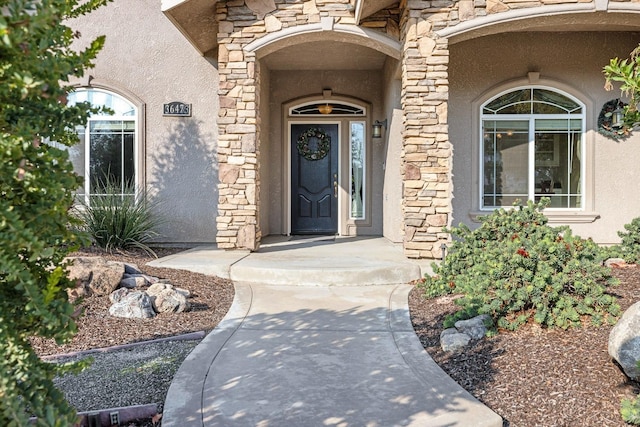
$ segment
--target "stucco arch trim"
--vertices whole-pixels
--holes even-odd
[[[453,43],[474,37],[474,33],[479,31],[484,35],[501,32],[499,29],[491,30],[491,27],[526,20],[533,21],[537,18],[554,17],[573,14],[586,14],[598,12],[606,12],[615,13],[616,16],[610,19],[616,20],[620,13],[640,14],[640,3],[624,2],[610,2],[606,0],[595,0],[594,2],[553,5],[517,9],[491,14],[462,22],[456,25],[436,31],[437,36],[450,39]],[[637,21],[627,25],[638,28]],[[626,25],[618,20],[617,25]],[[600,19],[602,25],[607,24]]]
[[[478,190],[479,186],[480,167],[481,107],[488,101],[501,94],[524,87],[531,87],[548,89],[566,95],[582,104],[585,109],[584,117],[585,141],[585,166],[584,170],[585,194],[583,211],[545,211],[550,223],[568,224],[573,223],[592,223],[601,216],[595,209],[594,203],[595,185],[595,154],[594,113],[595,103],[590,97],[568,84],[561,81],[545,78],[540,78],[538,73],[530,73],[527,77],[509,80],[492,87],[485,91],[472,101],[472,147],[472,166],[473,188]],[[472,195],[472,202],[473,210],[469,212],[469,217],[474,221],[478,221],[481,216],[486,215],[487,211],[480,211],[479,191],[473,190]]]
[[[377,31],[353,25],[335,23],[334,17],[322,17],[321,22],[286,28],[269,34],[248,44],[244,49],[247,52],[253,52],[259,57],[263,57],[280,49],[303,42],[318,41],[336,41],[349,42],[368,47],[381,52],[397,60],[401,57],[401,43]]]

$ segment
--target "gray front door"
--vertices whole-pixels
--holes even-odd
[[[291,174],[291,220],[291,234],[336,234],[338,226],[338,156],[339,144],[337,124],[291,124],[291,159],[292,163]],[[301,134],[306,146],[300,147]]]

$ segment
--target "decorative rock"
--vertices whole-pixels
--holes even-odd
[[[187,295],[184,294],[185,290],[183,289],[176,288],[168,284],[158,283],[149,287],[147,292],[150,297],[154,309],[159,313],[173,312],[178,313],[189,310],[190,306],[189,302],[187,300]]]
[[[620,258],[608,258],[604,263],[605,266],[611,268],[622,268],[635,267],[635,264],[628,264],[624,259]]]
[[[618,362],[627,376],[634,380],[640,378],[640,372],[636,362],[640,361],[640,301],[628,308],[611,331],[609,336],[608,347],[609,355]]]
[[[131,289],[136,288],[147,286],[151,284],[143,275],[139,275],[126,277],[127,275],[120,281],[119,287],[122,287]]]
[[[124,263],[125,270],[125,274],[128,275],[138,275],[143,274],[143,273],[136,264],[130,263]]]
[[[77,257],[75,258],[69,258],[72,262],[68,267],[68,277],[73,280],[79,280],[86,291],[90,291],[97,295],[108,295],[118,287],[125,270],[124,264],[120,262],[108,261],[99,257]]]
[[[120,301],[112,305],[109,310],[109,313],[114,316],[128,318],[151,318],[156,316],[149,296],[145,293],[141,291],[133,291],[124,296]]]
[[[477,316],[471,319],[457,321],[455,324],[455,328],[461,333],[467,334],[473,339],[482,339],[486,335],[487,331],[487,327],[485,326],[485,322],[490,321],[491,317],[487,314],[483,315]]]
[[[183,295],[187,298],[189,298],[191,297],[191,293],[189,290],[181,288],[175,287],[174,286],[174,290],[179,293]]]
[[[126,296],[131,293],[131,289],[124,287],[117,289],[109,295],[109,298],[112,304],[118,303],[119,302]]]
[[[440,342],[442,350],[446,352],[454,352],[462,349],[467,346],[471,339],[469,335],[462,333],[458,332],[456,328],[450,328],[443,331],[440,336]]]
[[[165,283],[154,283],[156,284],[152,284],[146,291],[150,296],[154,296],[167,289],[172,289],[173,287],[172,285]]]

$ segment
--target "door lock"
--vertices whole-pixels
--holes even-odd
[[[338,196],[338,185],[337,181],[335,181],[333,182],[334,190],[334,197],[337,198]]]

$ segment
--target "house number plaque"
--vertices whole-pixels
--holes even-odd
[[[163,116],[184,117],[191,117],[191,104],[184,103],[175,101],[173,102],[167,103],[163,105]]]

